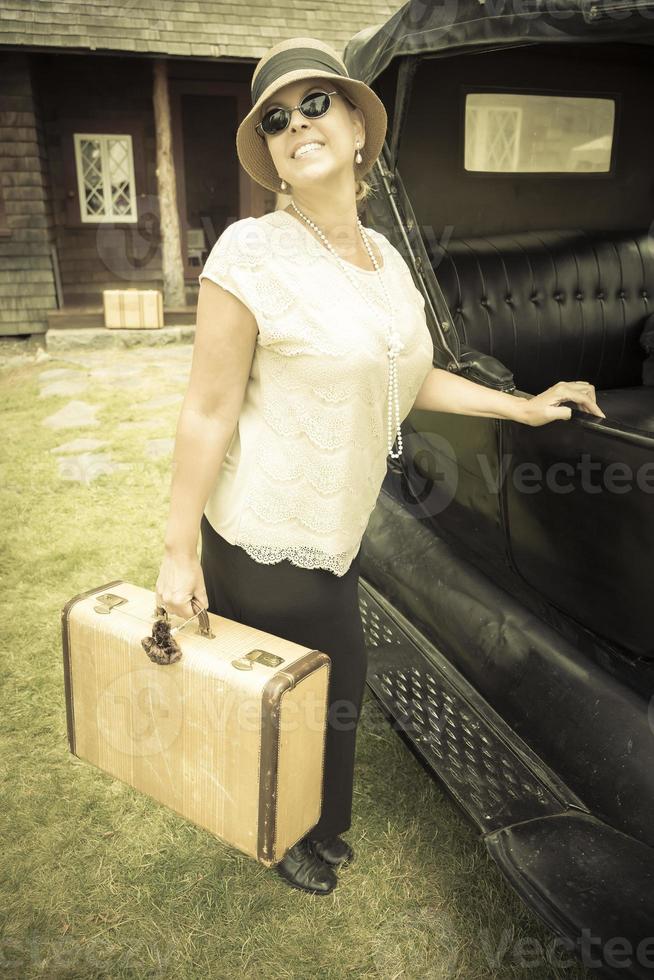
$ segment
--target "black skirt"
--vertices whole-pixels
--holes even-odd
[[[203,514],[201,522],[202,549],[201,562],[209,604],[209,611],[327,653],[331,659],[328,714],[323,785],[323,802],[320,820],[308,835],[317,840],[346,832],[351,825],[356,734],[365,688],[367,654],[358,601],[358,588],[360,549],[347,572],[340,578],[325,568],[307,569],[296,566],[286,559],[275,564],[265,564],[255,561],[243,548],[231,544],[218,533]]]

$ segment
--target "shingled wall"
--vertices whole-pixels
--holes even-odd
[[[320,37],[341,53],[347,41],[361,29],[384,22],[404,4],[387,0],[251,0],[241,3],[216,0],[94,0],[64,0],[3,0],[0,15],[0,44],[101,51],[153,53],[181,57],[259,59],[270,46],[285,38],[296,36]]]
[[[0,334],[26,334],[43,331],[44,310],[56,308],[55,279],[50,251],[53,238],[52,196],[48,186],[48,171],[41,117],[33,83],[29,54],[0,52],[0,76],[3,82],[0,97],[0,190],[4,205],[6,234],[0,234]]]

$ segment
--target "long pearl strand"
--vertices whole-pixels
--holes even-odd
[[[397,356],[405,346],[398,333],[391,329],[395,313],[395,308],[389,295],[383,275],[365,232],[360,217],[356,217],[361,236],[383,289],[387,303],[387,309],[391,311],[388,320],[388,346],[387,350],[389,362],[387,437],[388,454],[393,460],[402,457],[403,448],[399,404],[398,374],[397,369]],[[336,258],[357,291],[361,293],[361,283],[356,280],[345,262],[328,241],[321,229],[296,206],[292,199],[291,204],[297,213],[319,236],[327,248]],[[397,454],[393,450],[394,440],[391,435],[394,430],[398,445]],[[378,314],[378,307],[373,307],[374,311]],[[395,417],[395,426],[393,422],[393,413]]]

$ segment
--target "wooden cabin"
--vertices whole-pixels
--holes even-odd
[[[253,182],[238,161],[235,144],[236,128],[251,106],[250,83],[255,66],[267,49],[286,37],[319,37],[341,53],[350,37],[366,26],[384,23],[402,4],[378,0],[277,0],[273,4],[249,5],[206,0],[127,0],[123,2],[4,0],[0,31],[0,336],[46,333],[49,327],[103,326],[102,292],[106,289],[159,289],[163,292],[165,325],[194,323],[200,269],[215,240],[230,222],[246,216],[258,216],[280,206],[280,200]]]

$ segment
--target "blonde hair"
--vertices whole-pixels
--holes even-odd
[[[358,205],[363,205],[368,197],[373,195],[373,188],[371,184],[364,179],[357,179],[356,181],[355,200]]]

